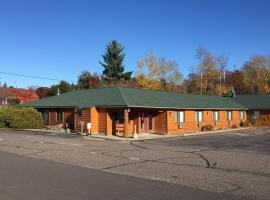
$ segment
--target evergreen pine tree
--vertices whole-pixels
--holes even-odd
[[[123,64],[123,61],[125,57],[125,53],[123,52],[124,48],[121,44],[114,40],[107,45],[105,54],[102,55],[103,60],[104,61],[99,63],[104,67],[103,74],[103,78],[107,81],[112,81],[116,83],[118,81],[122,79],[129,80],[131,79],[131,76],[132,72],[124,72],[125,68]]]

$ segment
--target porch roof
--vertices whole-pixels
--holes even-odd
[[[127,107],[150,108],[162,108],[167,109],[171,108],[178,109],[226,109],[233,110],[231,109],[241,110],[245,110],[248,108],[232,100],[223,97],[215,96],[195,95],[179,93],[148,90],[144,89],[124,88],[114,87],[116,88],[103,88],[97,89],[81,90],[65,93],[57,96],[45,98],[40,100],[24,104],[18,105],[21,107],[49,108],[54,107],[65,107],[84,108],[96,106],[97,107]]]

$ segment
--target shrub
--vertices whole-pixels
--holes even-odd
[[[254,120],[253,124],[252,122],[253,126],[257,127],[262,125],[262,121],[260,120]]]
[[[233,124],[231,128],[235,129],[239,127],[238,126],[234,124],[234,126]]]
[[[253,125],[248,121],[243,121],[245,122],[241,122],[240,125],[242,127],[248,127]]]
[[[202,132],[203,131],[210,131],[214,129],[214,127],[210,124],[208,124],[201,127]]]
[[[42,128],[43,126],[43,120],[41,114],[36,110],[32,108],[13,108],[7,107],[9,108],[0,108],[0,127],[15,128],[19,129],[38,128]]]
[[[5,128],[5,123],[4,122],[0,122],[0,128]]]

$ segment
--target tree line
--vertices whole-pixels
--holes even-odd
[[[102,61],[99,62],[103,70],[101,75],[86,70],[80,73],[75,84],[71,84],[64,80],[49,87],[36,87],[35,90],[40,98],[51,96],[75,90],[84,89],[119,86],[124,87],[142,88],[155,90],[168,91],[207,95],[227,95],[230,90],[234,89],[237,94],[251,94],[270,93],[270,56],[264,55],[255,55],[245,62],[241,68],[232,70],[228,69],[229,56],[212,54],[209,50],[201,47],[196,50],[197,66],[191,68],[190,72],[186,78],[184,78],[176,62],[164,57],[156,57],[154,52],[150,52],[137,62],[135,71],[126,71],[124,64],[125,55],[124,46],[113,39],[106,47],[105,52],[101,57]]]

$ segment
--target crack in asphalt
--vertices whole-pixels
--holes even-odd
[[[233,186],[235,187],[231,189],[229,188],[223,192],[226,193],[232,193],[237,191],[242,190],[242,187],[237,184],[233,183],[229,185]]]
[[[87,159],[87,154],[91,154],[92,157],[89,156],[89,161],[97,159],[108,160],[107,166],[103,164],[99,170],[109,171],[113,173],[126,173],[135,176],[139,176],[134,169],[142,170],[146,169],[146,172],[156,166],[164,167],[165,172],[169,173],[167,177],[166,173],[159,175],[161,176],[160,180],[178,183],[181,182],[181,178],[177,174],[177,169],[187,169],[192,168],[190,171],[202,169],[217,170],[221,172],[214,173],[223,174],[229,177],[236,177],[240,176],[245,177],[251,175],[257,176],[258,181],[262,177],[270,177],[269,173],[260,172],[253,171],[248,168],[232,169],[226,167],[224,168],[209,156],[212,151],[215,155],[221,152],[234,152],[241,156],[240,153],[247,154],[270,155],[266,153],[257,153],[238,150],[233,148],[234,143],[229,143],[227,147],[225,143],[220,146],[211,143],[209,147],[189,144],[183,144],[183,148],[179,148],[181,144],[176,144],[172,145],[166,144],[166,141],[150,141],[146,140],[138,141],[132,141],[124,142],[122,146],[120,143],[107,141],[105,143],[97,141],[93,142],[85,143],[80,147],[68,147],[68,145],[58,148],[49,148],[60,144],[57,143],[58,139],[49,141],[44,138],[44,135],[37,135],[32,138],[36,141],[24,141],[25,138],[21,137],[13,141],[8,139],[0,142],[0,150],[2,145],[12,147],[5,149],[12,151],[20,152],[20,149],[33,150],[21,155],[26,156],[41,157],[43,153],[53,151],[45,157],[50,160],[54,154],[54,151],[58,151],[59,155],[72,153],[71,156],[78,156],[75,154],[83,154],[82,159]],[[243,196],[247,192],[244,183],[240,180],[228,179],[225,186],[221,186],[224,193],[243,193]],[[236,142],[236,145],[240,145],[239,149],[245,150],[245,142]],[[73,137],[65,137],[70,142],[79,142]],[[176,174],[171,174],[169,170],[173,167],[176,171]],[[38,146],[32,144],[40,142],[44,142],[44,144],[36,145]],[[145,175],[152,180],[151,173]],[[90,169],[93,164],[89,162],[88,166]],[[255,145],[262,140],[256,140],[254,144]],[[206,175],[212,171],[205,171]],[[32,145],[34,148],[28,147]],[[135,159],[130,155],[133,155]],[[156,159],[151,159],[156,157]]]
[[[199,152],[208,151],[212,151],[210,150],[217,151],[231,152],[247,154],[262,155],[270,155],[270,153],[261,152],[259,153],[255,152],[250,150],[251,151],[246,151],[236,150],[232,150],[232,147],[214,147],[212,148],[208,148],[205,150],[199,150]],[[150,145],[164,146],[171,147],[177,147],[176,145],[172,145],[168,144],[165,142],[154,143],[153,141],[149,142],[145,140],[143,140],[139,142]],[[256,143],[260,144],[261,143],[266,141],[264,140],[257,140]],[[190,149],[190,145],[186,144],[182,144],[183,146],[184,147],[189,147]],[[204,148],[204,146],[197,146],[195,145],[196,148]],[[248,143],[243,143],[243,142],[241,143],[248,146],[250,144]],[[194,148],[194,146],[191,147]],[[171,141],[173,140],[168,140]],[[228,146],[228,144],[226,145]],[[175,152],[177,152],[176,150]]]
[[[192,164],[182,164],[171,162],[165,162],[164,160],[176,159],[181,158],[185,158],[183,157],[178,157],[159,159],[150,159],[142,161],[144,162],[153,162],[167,164],[178,166],[187,166],[192,167],[205,168],[219,170],[232,173],[232,172],[244,174],[249,174],[253,175],[266,177],[270,177],[270,174],[266,173],[241,170],[225,168],[216,167],[218,163],[214,162],[213,164],[204,156],[198,153],[209,151],[209,149],[197,151],[181,151],[163,150],[153,149],[136,144],[135,145],[133,141],[129,141],[132,146],[146,150],[157,151],[177,152],[181,153],[192,154],[198,157],[203,160],[206,164],[205,166],[196,165]],[[121,154],[128,151],[136,151],[134,150],[128,149],[124,150],[120,150],[105,152],[101,152],[104,150],[108,150],[106,149],[92,149],[89,151],[78,152],[76,153],[92,154],[93,151],[97,152],[103,156],[115,157],[130,160],[130,157],[126,156],[110,155],[110,153],[114,152],[118,152]],[[25,147],[17,145],[6,144],[1,143],[1,145],[5,146],[9,146],[28,150],[39,150],[39,152],[35,152],[23,155],[31,155],[44,153],[47,151],[60,151],[71,152],[75,152],[75,151],[63,149],[55,149],[57,148],[52,149],[48,148],[49,149],[39,148],[33,148]],[[131,162],[133,163],[128,163],[104,168],[104,169],[108,168],[109,169],[115,168],[131,164],[139,164],[143,162]]]
[[[181,151],[177,150],[179,151],[165,150],[153,149],[146,147],[138,145],[135,145],[133,141],[131,141],[130,144],[138,148],[142,148],[148,150],[156,150],[161,151],[176,152],[191,154],[198,156],[204,161],[205,161],[206,164],[206,168],[214,168],[217,164],[216,162],[212,164],[210,162],[207,158],[199,153],[200,152],[204,152],[209,151],[209,149],[196,151]]]
[[[188,157],[183,157],[179,156],[171,158],[157,159],[144,159],[143,161],[135,162],[131,162],[118,165],[101,168],[99,169],[106,170],[116,168],[129,165],[140,164],[148,162],[151,162],[167,164],[178,166],[182,166],[195,167],[212,169],[217,170],[221,170],[225,172],[233,172],[238,173],[255,175],[257,176],[270,177],[270,174],[259,172],[255,172],[249,171],[224,168],[217,167],[218,163],[217,162],[211,163],[206,157],[199,153],[206,152],[212,150],[218,150],[216,149],[205,149],[193,151],[181,151],[177,150],[177,151],[172,150],[156,149],[148,147],[143,146],[139,144],[135,144],[134,140],[129,142],[130,145],[144,150],[153,151],[160,151],[175,152],[189,154],[193,155],[195,156],[190,158],[199,158],[204,161],[205,165],[205,166],[198,165],[192,164],[182,164],[171,162],[167,162],[164,160],[169,160],[186,158]],[[124,149],[112,151],[103,151],[108,149],[93,149],[85,151],[79,152],[74,151],[70,150],[53,148],[43,149],[45,148],[33,148],[25,147],[17,145],[6,144],[1,143],[1,145],[30,150],[39,150],[39,152],[28,153],[23,155],[27,156],[32,155],[44,153],[47,151],[59,151],[72,152],[90,154],[94,151],[103,156],[113,157],[130,160],[130,157],[127,156],[113,155],[110,153],[115,153],[124,154],[124,152],[128,152],[137,151],[134,149]],[[140,143],[144,143],[146,145],[148,144],[144,141],[140,141]],[[58,144],[56,143],[50,142],[49,144]],[[83,147],[92,146],[90,145],[86,145]],[[155,144],[149,144],[152,145],[157,145]],[[168,145],[164,145],[162,146],[166,146]],[[102,146],[105,147],[107,146]]]
[[[108,149],[91,149],[87,151],[79,151],[81,152],[77,151],[78,152],[74,151],[65,149],[49,148],[35,148],[25,147],[20,145],[16,145],[6,144],[1,143],[2,146],[13,147],[27,150],[31,150],[35,151],[38,150],[43,151],[39,153],[44,153],[48,151],[56,151],[69,152],[78,153],[83,154],[81,153],[88,154],[92,155],[92,152],[99,152],[100,154],[100,150],[102,154],[102,150],[103,151]],[[30,156],[32,154],[30,153],[29,153]],[[24,155],[28,155],[29,154],[24,154]]]
[[[204,168],[206,168],[214,170],[220,170],[226,172],[231,172],[245,174],[249,174],[257,176],[268,177],[270,177],[270,174],[261,172],[257,172],[245,170],[241,170],[225,168],[217,167],[215,167],[219,164],[216,162],[215,161],[212,165],[211,163],[206,157],[198,153],[201,152],[209,151],[209,149],[207,150],[199,151],[177,151],[165,150],[161,150],[159,151],[177,152],[187,153],[199,156],[206,164],[206,166]],[[202,167],[203,166],[188,164],[182,164],[166,162],[164,163],[168,164],[186,166],[197,167],[202,168]],[[137,148],[141,148],[149,150],[159,150],[157,149],[152,149],[148,147],[143,147],[137,144],[136,145]],[[131,142],[132,146],[134,143],[132,140]],[[152,160],[147,160],[150,161],[154,161]],[[210,150],[214,150],[212,149],[210,149]]]
[[[46,152],[44,151],[38,151],[40,152],[36,152],[25,154],[21,154],[24,156],[28,156],[35,155]]]

